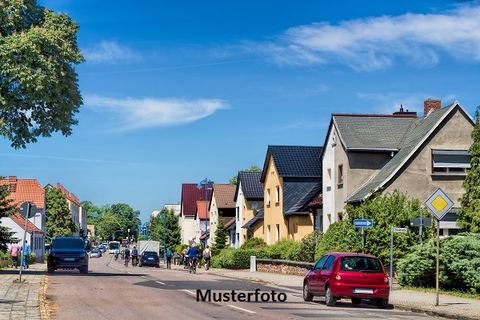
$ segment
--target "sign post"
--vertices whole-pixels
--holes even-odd
[[[440,221],[453,206],[453,202],[440,187],[424,202],[426,207],[430,210],[435,217],[436,221],[437,232],[437,236],[436,243],[437,241],[436,256],[436,302],[435,306],[439,306],[439,267],[440,239]]]
[[[361,228],[362,234],[362,252],[364,252],[364,229],[373,227],[373,220],[371,219],[364,219],[363,216],[363,212],[362,214],[362,219],[354,219],[354,227],[357,228]]]
[[[407,228],[403,228],[391,227],[390,255],[390,291],[392,290],[393,286],[393,280],[394,276],[393,271],[393,248],[394,244],[393,241],[394,233],[407,233],[408,229]]]
[[[28,224],[28,220],[32,215],[32,211],[36,211],[35,205],[33,203],[29,202],[24,202],[20,207],[19,209],[21,214],[25,219],[25,225],[24,229],[23,240],[21,244],[22,250],[21,259],[20,259],[19,280],[20,284],[22,281],[22,273],[24,262],[23,264],[25,257],[25,244],[27,229]]]

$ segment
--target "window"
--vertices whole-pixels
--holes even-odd
[[[321,257],[315,265],[314,269],[321,269],[321,268],[323,265],[325,261],[328,257],[326,254],[325,256]]]
[[[324,270],[331,270],[334,262],[335,258],[334,256],[329,256],[327,260],[322,268]]]
[[[271,244],[271,229],[269,224],[267,227],[267,244]]]
[[[280,190],[279,186],[276,186],[275,193],[275,202],[278,206],[280,199]]]
[[[280,239],[280,229],[279,224],[276,224],[276,231],[277,231],[276,233],[277,237],[276,239],[277,243]]]
[[[350,256],[352,257],[342,257],[341,262],[341,271],[359,271],[374,272],[378,273],[382,271],[381,265],[379,260],[374,258],[366,257]]]
[[[338,179],[337,184],[338,182],[338,186],[340,189],[343,185],[343,164],[342,164],[338,166]]]
[[[435,174],[465,175],[468,168],[470,168],[470,156],[467,150],[450,150],[432,149],[432,173]]]
[[[266,199],[267,201],[267,206],[270,206],[270,189],[267,189]]]

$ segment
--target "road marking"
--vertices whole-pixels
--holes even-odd
[[[156,281],[156,283],[163,285],[167,285],[165,283],[160,281]]]
[[[187,293],[188,293],[192,295],[196,296],[196,293],[190,290],[184,289],[180,290]]]
[[[141,276],[143,278],[147,278],[145,276]]]
[[[256,312],[246,309],[242,308],[232,305],[228,305],[228,307],[229,307],[242,311],[252,314],[255,314]]]

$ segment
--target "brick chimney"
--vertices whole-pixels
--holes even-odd
[[[441,100],[428,98],[428,99],[424,101],[424,115],[426,116],[430,113],[435,110],[439,110],[441,107]]]

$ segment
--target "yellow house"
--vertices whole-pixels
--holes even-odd
[[[311,214],[309,204],[321,194],[322,184],[320,155],[323,147],[313,146],[269,146],[267,152],[261,178],[264,188],[264,209],[263,216],[264,233],[263,238],[267,244],[274,244],[283,239],[301,240],[305,236],[314,231],[314,226],[318,225],[319,213]]]

